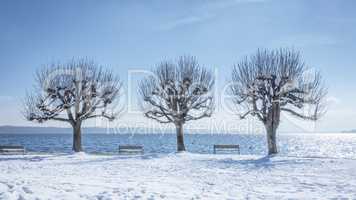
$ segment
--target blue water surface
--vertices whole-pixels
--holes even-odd
[[[285,134],[278,135],[278,144],[280,155],[289,156],[318,157],[347,158],[351,158],[356,159],[356,134]],[[175,152],[176,148],[176,136],[172,134],[83,134],[83,147],[86,152],[91,153],[118,153],[118,145],[125,144],[140,145],[144,146],[145,153],[168,153]],[[239,134],[185,134],[185,141],[186,147],[189,152],[207,154],[213,153],[213,144],[239,144],[243,155],[266,155],[266,142],[265,135]],[[24,145],[29,153],[67,153],[71,152],[72,142],[72,134],[0,134],[0,145]]]

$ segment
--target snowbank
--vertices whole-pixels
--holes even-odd
[[[313,198],[321,199],[330,198],[356,198],[356,160],[336,159],[302,158],[281,157],[263,158],[251,156],[215,155],[202,155],[186,153],[182,154],[157,155],[135,156],[103,156],[83,154],[67,155],[37,155],[15,156],[0,156],[0,199],[9,200],[62,199],[72,200],[77,199],[100,199],[104,200],[115,199],[235,199],[258,198],[262,199]]]

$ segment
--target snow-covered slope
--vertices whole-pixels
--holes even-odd
[[[135,156],[103,156],[82,154],[68,155],[38,155],[16,156],[0,156],[0,199],[8,200],[63,199],[73,200],[80,199],[202,199],[276,199],[299,198],[297,199],[356,198],[356,160],[282,157],[265,158],[250,156],[216,155],[202,155],[185,153],[181,154]]]

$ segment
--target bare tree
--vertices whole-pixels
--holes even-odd
[[[177,63],[165,61],[159,64],[154,72],[154,76],[150,76],[144,79],[140,84],[140,90],[144,103],[149,106],[149,109],[145,111],[145,116],[161,123],[172,123],[176,126],[177,140],[177,148],[178,152],[185,151],[185,148],[183,134],[183,126],[185,122],[211,116],[213,111],[213,96],[211,93],[214,83],[214,78],[210,72],[199,66],[195,57],[183,56],[178,59]]]
[[[304,63],[299,52],[288,49],[281,49],[277,50],[258,50],[256,54],[249,57],[234,66],[232,76],[232,84],[230,88],[233,96],[233,101],[237,108],[239,114],[242,119],[250,115],[257,117],[264,124],[267,134],[268,154],[277,154],[276,133],[277,129],[280,123],[281,111],[283,111],[299,118],[307,120],[318,120],[325,111],[323,100],[327,92],[323,85],[321,76],[319,72],[312,72]]]
[[[110,120],[114,120],[118,113],[115,113],[108,108],[117,100],[122,86],[120,80],[109,71],[104,69],[93,62],[86,59],[76,61],[74,60],[66,64],[54,64],[45,67],[37,72],[36,77],[36,84],[35,91],[27,96],[25,100],[25,105],[24,114],[27,119],[31,121],[36,121],[40,123],[50,120],[70,123],[73,128],[73,151],[78,152],[82,151],[81,138],[81,128],[82,122],[88,119],[99,117],[106,118]]]

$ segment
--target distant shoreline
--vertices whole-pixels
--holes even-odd
[[[60,127],[50,127],[20,126],[0,126],[0,134],[72,134],[72,128]],[[163,130],[165,134],[175,134],[174,130],[166,129],[168,130],[154,129],[147,129],[143,131],[144,128],[121,127],[117,129],[109,128],[87,127],[83,127],[83,134],[163,134]],[[243,134],[258,135],[264,133],[246,133],[235,131],[224,132],[224,131],[219,132],[219,131],[212,133],[208,130],[185,130],[188,132],[185,134],[213,134],[220,135],[227,134],[225,135]],[[355,134],[356,130],[350,130],[352,131],[329,132],[284,132],[282,131],[278,134],[289,135],[295,135],[302,134],[300,135],[325,134]],[[134,129],[137,132],[133,133]]]
[[[345,131],[340,132],[342,133],[356,133],[356,130],[354,129],[353,130]]]

